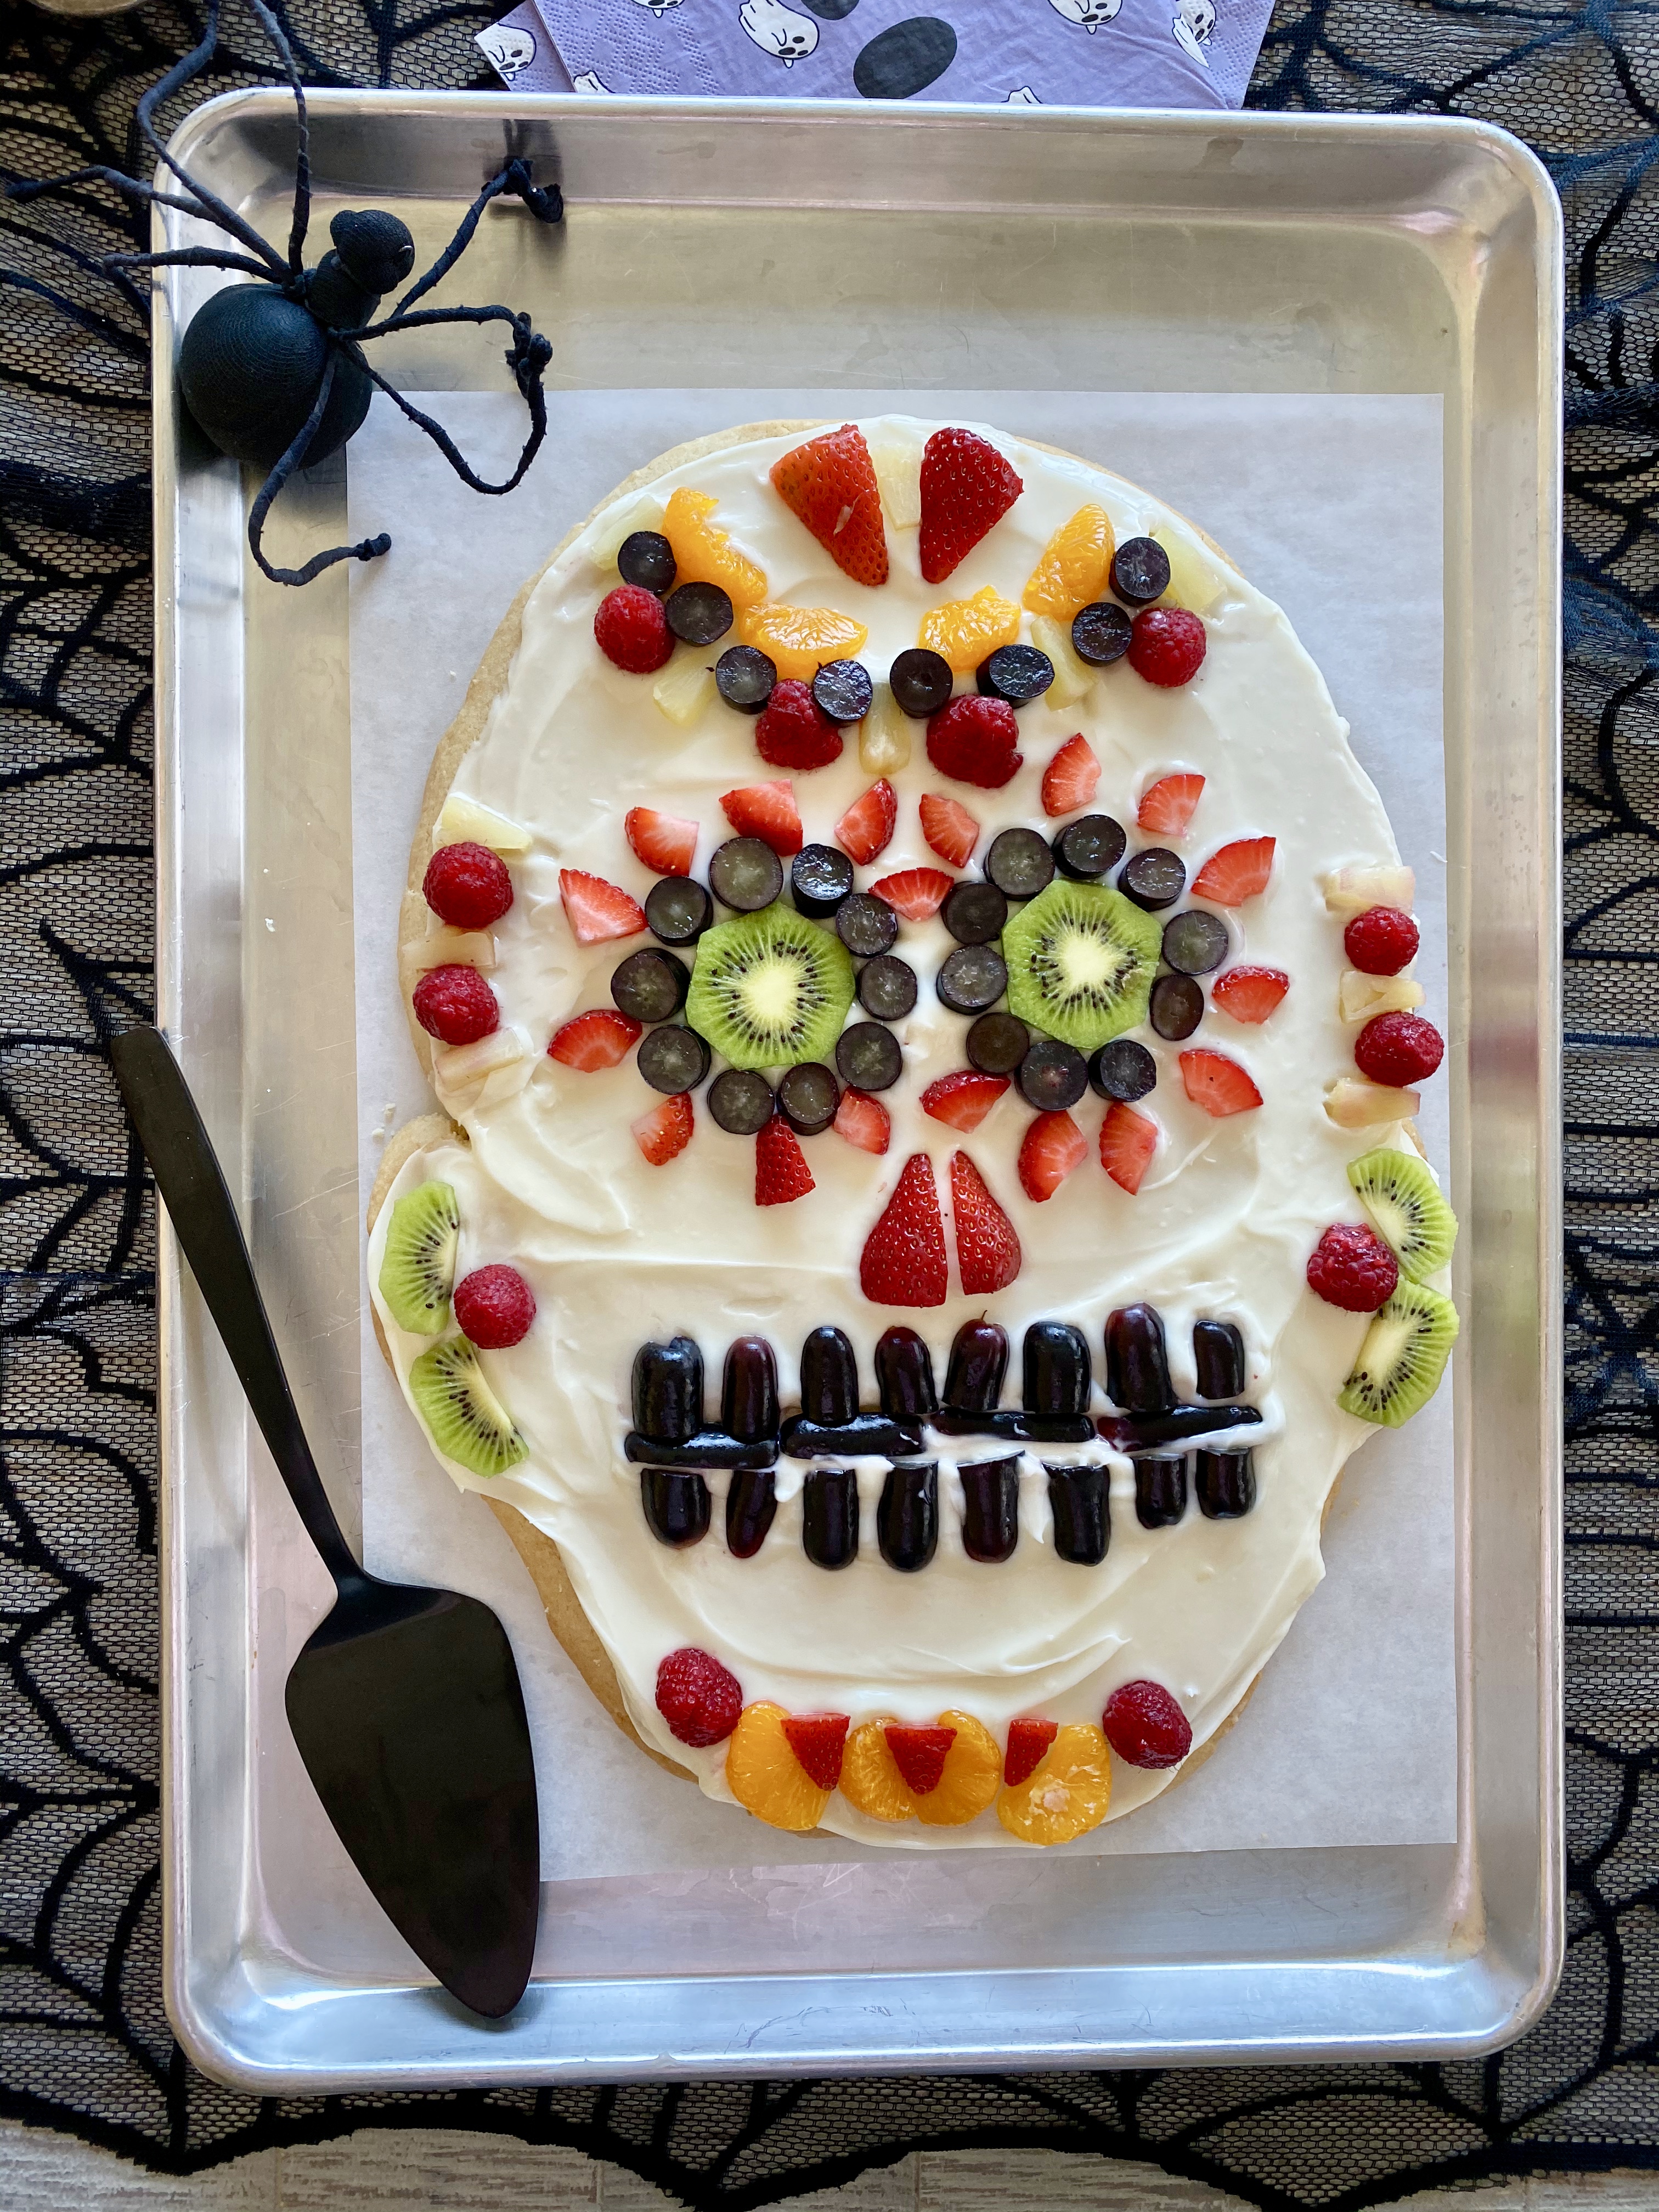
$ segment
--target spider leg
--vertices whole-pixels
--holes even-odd
[[[340,562],[352,559],[368,561],[388,551],[392,540],[385,532],[352,545],[339,545],[316,555],[297,569],[275,568],[266,558],[262,545],[263,529],[271,505],[294,472],[320,423],[332,389],[337,363],[337,352],[331,347],[317,397],[304,425],[265,480],[252,505],[247,535],[252,556],[264,574],[271,580],[294,586],[304,586],[325,569]]]
[[[562,199],[556,187],[541,188],[534,185],[526,161],[515,156],[486,184],[465,216],[449,243],[437,260],[398,301],[393,313],[401,315],[441,280],[470,244],[483,210],[493,199],[507,191],[520,198],[540,222],[553,223],[562,220]]]
[[[296,103],[298,137],[295,191],[289,247],[289,267],[296,280],[303,275],[303,251],[309,222],[311,178],[309,161],[308,116],[303,88],[289,42],[265,0],[247,0],[251,9],[278,55]]]
[[[289,276],[287,266],[269,243],[228,204],[196,181],[173,158],[154,127],[155,109],[199,75],[211,59],[216,48],[218,0],[209,0],[204,39],[141,96],[136,109],[137,126],[161,163],[180,181],[200,204],[201,213],[248,248],[285,282]]]
[[[511,477],[500,483],[491,483],[477,476],[441,423],[416,407],[390,381],[378,373],[351,340],[343,341],[343,348],[406,417],[430,437],[463,482],[478,493],[498,495],[512,491],[522,479],[544,439],[547,425],[545,398],[540,380],[550,351],[547,341],[528,329],[527,322],[520,334],[521,344],[507,355],[531,413],[532,428]],[[486,310],[457,311],[451,319],[494,319]],[[522,363],[514,357],[517,353],[526,356]]]
[[[268,265],[245,256],[222,252],[209,247],[195,246],[172,250],[118,254],[105,257],[100,265],[106,269],[145,268],[175,265],[218,268],[247,272],[264,282],[276,282]]]
[[[148,204],[165,205],[198,217],[203,211],[198,204],[158,188],[106,165],[94,165],[49,179],[18,179],[6,183],[3,196],[24,204],[50,193],[82,183],[103,182],[127,197]]]

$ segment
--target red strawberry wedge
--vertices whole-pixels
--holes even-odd
[[[879,586],[887,581],[889,565],[878,483],[865,438],[856,426],[848,424],[810,441],[784,455],[770,470],[771,482],[786,504],[848,577],[866,586]]]
[[[1103,1121],[1099,1140],[1100,1161],[1108,1176],[1130,1195],[1136,1194],[1158,1144],[1158,1124],[1121,1102],[1114,1101]]]
[[[1079,732],[1066,740],[1056,752],[1044,773],[1040,793],[1044,812],[1053,817],[1073,812],[1089,805],[1095,796],[1101,774],[1100,762],[1085,738]]]
[[[872,1155],[882,1156],[887,1152],[890,1141],[891,1121],[887,1108],[873,1096],[850,1087],[844,1091],[831,1126],[844,1140]]]
[[[1010,1079],[966,1069],[939,1078],[923,1091],[920,1101],[923,1112],[965,1134],[977,1129],[994,1106],[1011,1087]]]
[[[948,1265],[944,1231],[931,1159],[926,1153],[915,1153],[906,1161],[896,1188],[866,1240],[860,1261],[860,1278],[863,1295],[872,1303],[904,1307],[934,1307],[945,1304],[948,1287]]]
[[[1010,508],[1024,489],[1023,481],[994,446],[971,431],[955,428],[939,430],[928,438],[921,465],[919,555],[923,580],[931,585],[943,582]]]
[[[938,1787],[943,1775],[945,1759],[958,1732],[954,1728],[939,1726],[924,1727],[890,1723],[883,1729],[888,1747],[908,1789],[915,1796],[927,1796]]]
[[[959,868],[968,865],[981,828],[976,818],[956,799],[940,793],[927,793],[919,801],[919,815],[924,837],[930,848],[950,866]]]
[[[1163,777],[1148,787],[1139,801],[1136,826],[1154,835],[1180,837],[1188,828],[1206,782],[1204,775],[1194,773],[1179,773]]]
[[[785,1717],[782,1723],[783,1733],[799,1762],[811,1780],[819,1789],[834,1790],[839,1783],[847,1735],[850,1723],[848,1716],[824,1712]]]
[[[738,788],[723,794],[720,802],[730,824],[739,836],[757,837],[770,846],[781,857],[787,858],[801,849],[803,840],[802,824],[790,781],[779,780]]]
[[[580,1014],[563,1024],[550,1042],[548,1052],[552,1060],[581,1072],[593,1072],[619,1065],[643,1032],[641,1022],[612,1009],[597,1009]]]
[[[653,1166],[666,1164],[683,1152],[692,1136],[695,1121],[690,1094],[682,1092],[665,1098],[658,1107],[631,1123],[631,1131],[645,1159]]]
[[[1182,1079],[1188,1099],[1214,1118],[1225,1118],[1261,1106],[1261,1094],[1246,1070],[1231,1059],[1206,1048],[1183,1052],[1179,1056]]]
[[[872,892],[894,908],[904,919],[915,922],[930,919],[935,915],[951,888],[953,879],[939,870],[920,868],[905,871],[879,879],[871,886]]]
[[[849,857],[860,866],[873,861],[891,841],[896,824],[897,800],[894,787],[883,777],[857,799],[836,824],[834,835]]]
[[[630,808],[624,818],[624,830],[630,847],[642,865],[661,877],[683,877],[690,874],[700,826],[696,821],[668,815],[645,807]]]
[[[1224,971],[1212,986],[1212,1000],[1237,1023],[1256,1025],[1266,1021],[1282,1000],[1289,987],[1290,978],[1285,972],[1267,967],[1243,964]]]
[[[951,700],[929,720],[926,744],[930,763],[941,774],[981,788],[998,789],[1008,783],[1024,763],[1018,747],[1018,726],[1013,708],[1005,701],[971,693]]]
[[[756,722],[756,744],[762,759],[772,766],[807,772],[830,764],[841,757],[844,744],[841,732],[817,704],[809,684],[798,679],[785,679],[776,684]]]
[[[628,893],[605,879],[581,870],[560,870],[560,894],[574,935],[581,945],[627,938],[643,932],[647,925],[642,908]]]
[[[1058,1723],[1036,1718],[1015,1718],[1009,1725],[1004,1769],[1004,1782],[1012,1790],[1028,1779],[1058,1735]]]
[[[1018,1276],[1023,1257],[1021,1244],[1011,1220],[989,1192],[973,1162],[960,1151],[952,1156],[951,1166],[952,1209],[959,1275],[963,1293],[970,1297],[988,1294],[1006,1287]]]
[[[1237,908],[1267,888],[1273,865],[1275,839],[1267,836],[1235,842],[1218,849],[1204,865],[1192,885],[1192,896],[1224,907]]]
[[[1039,1113],[1028,1127],[1018,1157],[1018,1176],[1025,1194],[1036,1202],[1045,1202],[1088,1155],[1088,1138],[1066,1111]]]
[[[755,1202],[758,1207],[790,1203],[810,1193],[816,1186],[794,1132],[780,1115],[762,1127],[757,1137]]]

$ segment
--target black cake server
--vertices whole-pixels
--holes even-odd
[[[520,1680],[506,1632],[489,1607],[455,1591],[384,1582],[359,1567],[326,1498],[284,1374],[230,1195],[192,1097],[167,1043],[154,1028],[120,1034],[110,1045],[114,1072],[177,1237],[301,1522],[336,1583],[337,1601],[293,1665],[285,1687],[288,1717],[304,1764],[340,1840],[389,1918],[445,1988],[472,2011],[495,2019],[511,2011],[525,1991],[532,1962],[539,1893],[538,1821],[532,1747]]]

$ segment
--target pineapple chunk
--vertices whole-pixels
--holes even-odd
[[[1328,1118],[1344,1128],[1358,1128],[1406,1120],[1418,1111],[1420,1102],[1418,1091],[1376,1085],[1363,1079],[1346,1078],[1340,1079],[1327,1094],[1324,1103]]]
[[[512,1096],[527,1082],[535,1065],[525,1033],[512,1025],[504,1025],[489,1036],[469,1045],[440,1050],[434,1063],[434,1084],[442,1103],[451,1111],[461,1112],[495,1104]]]
[[[478,802],[453,791],[446,799],[434,831],[434,849],[459,842],[475,842],[500,854],[518,854],[531,849],[531,832]]]
[[[1210,612],[1226,592],[1225,578],[1207,560],[1203,548],[1184,533],[1166,527],[1153,533],[1162,545],[1170,563],[1170,581],[1160,604],[1178,605],[1202,617]]]
[[[653,686],[653,697],[660,710],[677,725],[685,727],[696,720],[716,696],[716,685],[712,669],[705,664],[698,649],[674,655]]]
[[[1328,911],[1338,915],[1358,913],[1380,905],[1411,912],[1414,892],[1414,873],[1410,867],[1399,866],[1376,867],[1349,866],[1338,869],[1325,878],[1323,888]]]
[[[603,520],[586,551],[590,565],[603,576],[616,574],[619,550],[623,541],[636,531],[660,532],[665,510],[661,502],[654,498],[642,497],[621,507]]]
[[[1340,985],[1340,1014],[1344,1022],[1363,1023],[1383,1012],[1410,1010],[1424,1003],[1425,994],[1422,985],[1409,976],[1378,976],[1353,970],[1344,972]]]
[[[913,440],[896,438],[877,441],[869,447],[882,501],[889,522],[896,529],[918,527],[921,518],[920,471],[921,449]]]
[[[1054,678],[1045,697],[1049,703],[1062,708],[1075,705],[1085,696],[1097,680],[1099,672],[1083,661],[1073,648],[1068,629],[1049,617],[1039,616],[1031,619],[1031,642],[1049,659],[1054,668]]]
[[[414,961],[416,973],[424,973],[439,967],[453,964],[466,965],[487,973],[496,966],[495,939],[490,932],[463,932],[446,925],[432,929],[415,948]]]
[[[872,705],[860,725],[859,743],[860,767],[870,775],[887,775],[907,766],[911,757],[912,738],[910,720],[899,709],[888,684],[877,684]]]

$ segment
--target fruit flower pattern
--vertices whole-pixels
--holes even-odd
[[[552,570],[557,623],[526,635],[482,743],[520,751],[614,735],[589,747],[568,796],[568,826],[510,763],[443,797],[405,901],[400,975],[450,1124],[396,1178],[370,1249],[378,1313],[410,1403],[457,1479],[511,1502],[580,1562],[575,1577],[632,1723],[652,1746],[763,1822],[892,1842],[1073,1842],[1135,1807],[1189,1765],[1228,1717],[1215,1685],[1260,1631],[1256,1585],[1297,1602],[1317,1577],[1318,1504],[1334,1471],[1368,1429],[1392,1428],[1438,1387],[1457,1332],[1449,1273],[1457,1227],[1411,1122],[1446,1048],[1412,969],[1419,948],[1412,876],[1347,754],[1322,683],[1273,611],[1204,539],[1127,487],[976,428],[896,419],[741,445],[611,504]],[[1099,1607],[1093,1589],[1149,1594],[1080,1669],[1055,1657]],[[1160,1603],[1162,1562],[1202,1558],[1206,1595]],[[1322,850],[1297,771],[1318,767],[1333,825]],[[539,683],[577,716],[568,741],[533,695]],[[1035,1667],[1012,1663],[1038,1620],[1048,1638]],[[1250,1250],[1255,1210],[1273,1216],[1275,1241]],[[718,1412],[706,1401],[704,1358],[719,1364]]]

